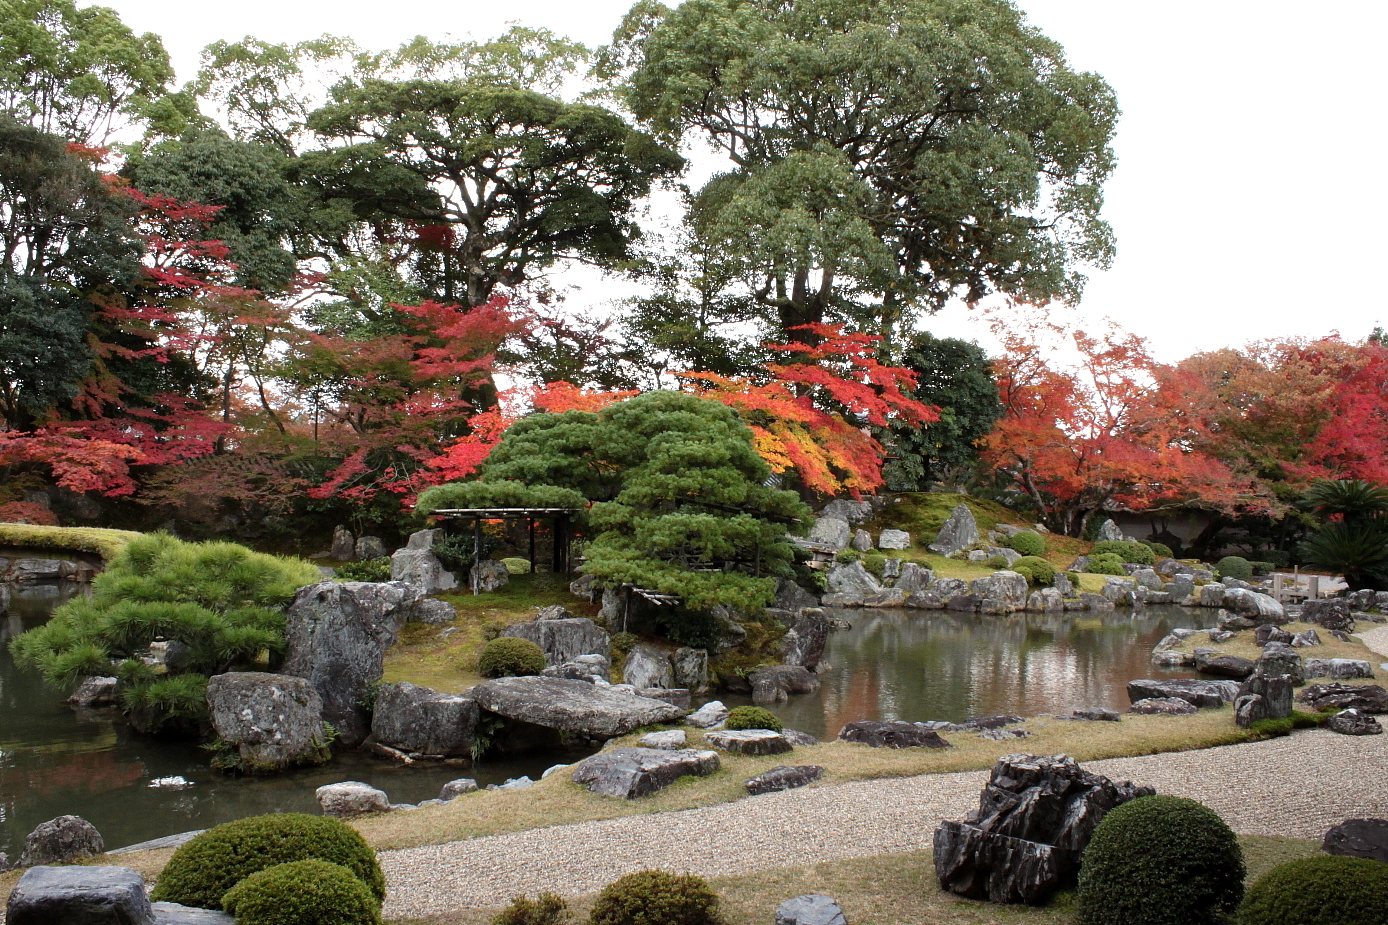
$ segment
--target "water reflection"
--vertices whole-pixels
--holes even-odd
[[[537,777],[549,765],[574,760],[575,756],[545,754],[469,767],[399,767],[360,752],[342,753],[329,765],[262,779],[229,777],[208,767],[208,755],[195,745],[156,741],[134,735],[115,709],[74,711],[36,673],[18,668],[10,657],[7,644],[14,635],[46,621],[54,605],[80,592],[80,586],[32,585],[15,588],[9,612],[0,621],[0,851],[17,860],[25,837],[37,824],[62,814],[79,814],[97,827],[111,848],[265,812],[278,811],[318,812],[313,790],[322,784],[351,779],[364,781],[385,790],[395,802],[416,802],[436,796],[443,783],[459,776],[473,777],[484,785],[523,775]],[[182,791],[149,787],[153,778],[181,776],[195,785]]]
[[[1089,707],[1127,708],[1126,681],[1153,675],[1149,652],[1174,627],[1207,628],[1215,623],[1214,611],[1165,606],[1139,612],[1034,614],[999,617],[898,610],[832,610],[831,616],[851,623],[853,628],[832,633],[825,656],[831,668],[820,676],[820,694],[795,698],[774,708],[789,726],[820,736],[833,735],[844,723],[859,719],[962,720],[970,716],[1004,713],[1031,715]],[[1170,677],[1190,677],[1190,672],[1167,672]],[[746,698],[724,698],[730,702],[747,702]]]

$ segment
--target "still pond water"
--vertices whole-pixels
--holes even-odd
[[[315,787],[354,778],[385,790],[393,801],[413,803],[436,796],[443,782],[466,775],[485,785],[526,774],[534,778],[552,764],[575,760],[580,755],[547,753],[470,767],[402,768],[360,752],[343,752],[329,765],[268,778],[234,778],[208,768],[208,755],[196,746],[151,741],[135,736],[113,710],[73,711],[32,672],[15,667],[5,644],[16,634],[44,622],[55,605],[74,592],[70,587],[28,586],[15,595],[8,614],[0,618],[0,850],[16,860],[26,834],[39,823],[62,814],[78,814],[94,824],[112,848],[270,811],[316,812]],[[963,720],[969,716],[1003,713],[1030,715],[1094,706],[1126,708],[1125,682],[1153,674],[1148,655],[1156,642],[1172,628],[1212,626],[1214,612],[1154,606],[1144,612],[983,617],[912,611],[837,611],[832,614],[852,625],[830,636],[821,693],[774,706],[787,725],[824,738],[854,719]],[[194,784],[184,790],[151,788],[150,781],[177,775]],[[729,706],[750,700],[724,695]]]

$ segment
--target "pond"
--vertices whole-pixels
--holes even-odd
[[[99,829],[109,849],[276,810],[318,813],[314,790],[320,785],[347,780],[364,781],[387,792],[393,802],[416,802],[437,796],[445,781],[469,776],[484,786],[524,775],[537,778],[547,767],[574,757],[547,753],[468,766],[401,767],[362,752],[341,752],[330,764],[265,778],[235,778],[209,768],[209,755],[197,746],[136,737],[114,709],[75,711],[64,703],[61,693],[43,683],[38,674],[15,665],[7,649],[10,637],[45,622],[54,607],[81,586],[16,585],[9,612],[0,618],[0,851],[17,861],[26,835],[39,823],[63,814],[81,815]],[[194,785],[184,789],[151,788],[151,780],[179,775]]]
[[[536,779],[545,768],[579,756],[547,753],[466,767],[399,767],[362,752],[341,752],[331,764],[267,778],[232,778],[209,768],[207,754],[197,746],[137,738],[114,710],[74,711],[34,673],[14,666],[5,645],[13,635],[44,622],[57,603],[74,593],[73,587],[39,586],[20,587],[7,616],[0,619],[0,850],[16,860],[26,834],[41,822],[62,814],[81,815],[101,830],[108,847],[117,847],[274,810],[316,812],[315,787],[353,778],[383,789],[393,801],[411,803],[436,796],[444,781],[471,776],[484,786],[524,774]],[[1153,606],[1142,612],[1036,614],[995,617],[917,611],[835,610],[830,615],[852,625],[830,635],[820,693],[773,707],[789,726],[822,737],[833,736],[844,723],[855,719],[962,720],[969,716],[1005,713],[1028,715],[1097,706],[1125,709],[1127,680],[1153,675],[1149,651],[1171,628],[1212,626],[1215,611]],[[180,775],[194,786],[177,790],[150,787],[151,780]],[[716,695],[730,705],[751,701],[736,696]]]

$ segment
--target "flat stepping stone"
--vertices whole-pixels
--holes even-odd
[[[824,774],[824,768],[819,766],[779,766],[745,781],[744,786],[748,793],[752,795],[781,791],[805,786],[819,779]]]
[[[142,877],[132,869],[114,866],[37,866],[26,871],[10,894],[6,907],[7,925],[55,925],[60,922],[78,925],[146,925],[155,919]]]
[[[840,731],[838,737],[842,741],[857,742],[873,747],[905,748],[912,747],[943,748],[952,747],[947,741],[940,737],[935,730],[903,721],[857,721],[846,724]]]
[[[1155,698],[1144,698],[1133,703],[1128,710],[1129,714],[1148,715],[1190,715],[1198,712],[1198,708],[1186,700],[1173,697],[1157,697]]]
[[[848,925],[840,906],[833,898],[822,894],[807,894],[784,901],[777,907],[774,919],[775,925]]]
[[[1229,680],[1216,681],[1194,680],[1166,680],[1140,679],[1127,682],[1127,693],[1132,704],[1144,699],[1163,698],[1176,698],[1184,700],[1199,708],[1217,708],[1226,703],[1232,703],[1239,693],[1239,684]]]
[[[186,906],[168,902],[158,902],[153,904],[154,916],[154,925],[234,925],[235,919],[231,915],[221,911]]]
[[[675,751],[644,748],[618,748],[610,752],[595,755],[579,763],[572,773],[571,780],[586,786],[590,792],[626,799],[632,799],[659,791],[684,775],[705,776],[719,770],[720,763],[717,753],[711,750],[683,749]]]
[[[712,746],[737,754],[750,755],[766,755],[779,754],[791,751],[792,747],[781,733],[767,729],[751,729],[747,730],[727,730],[713,731],[705,733],[705,741]]]
[[[668,750],[677,750],[685,747],[687,740],[687,736],[684,730],[675,729],[649,733],[642,736],[638,741],[639,746],[646,748]]]

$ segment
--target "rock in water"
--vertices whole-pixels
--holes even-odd
[[[685,715],[680,707],[649,698],[598,687],[583,681],[542,677],[507,677],[484,682],[469,690],[481,708],[504,717],[544,727],[597,739],[609,739],[645,725],[676,722]]]
[[[572,661],[583,655],[599,655],[606,659],[610,658],[610,635],[590,619],[569,617],[547,618],[540,616],[536,620],[509,625],[501,632],[500,636],[523,638],[533,642],[544,652],[547,666],[555,666]]]
[[[928,549],[947,558],[953,557],[973,545],[979,542],[980,538],[976,521],[966,504],[960,503],[952,511]]]
[[[962,821],[944,821],[934,832],[934,867],[940,887],[963,897],[1002,903],[1042,904],[1057,890],[1075,885],[1080,856],[1102,817],[1112,808],[1137,797],[1155,793],[1149,788],[1111,780],[1082,770],[1074,760],[1064,756],[1007,755],[998,760],[981,795],[979,807]]]
[[[855,721],[847,724],[839,731],[838,738],[845,741],[862,743],[872,747],[906,748],[911,747],[946,748],[952,746],[933,730],[911,723],[900,721]]]
[[[68,864],[78,859],[98,855],[104,852],[104,841],[95,827],[84,819],[74,815],[62,815],[39,825],[25,839],[24,848],[17,865],[21,867],[33,867],[41,865]]]
[[[132,869],[114,866],[84,866],[60,867],[38,866],[26,871],[12,891],[6,904],[6,920],[9,925],[152,925],[155,920],[142,877]]]
[[[317,788],[315,794],[324,815],[336,817],[350,816],[376,812],[390,812],[391,805],[385,792],[358,781],[348,781],[339,783],[324,785]]]
[[[67,699],[67,703],[74,706],[90,707],[114,705],[117,701],[117,695],[118,679],[114,677],[98,676],[86,677],[73,693]]]
[[[209,678],[206,694],[211,723],[219,738],[236,751],[235,767],[246,774],[279,771],[295,765],[320,763],[330,757],[323,733],[323,701],[310,681],[296,676],[258,672],[230,672]]]
[[[327,581],[300,589],[286,614],[286,658],[280,672],[309,679],[323,701],[323,719],[333,725],[343,746],[358,746],[368,732],[368,716],[361,703],[369,685],[381,677],[384,654],[397,638],[399,628],[421,596],[421,592],[401,582],[377,583]]]
[[[751,673],[747,679],[751,684],[753,702],[760,704],[784,701],[791,695],[807,694],[816,692],[820,686],[819,678],[805,668],[797,665],[764,666]]]
[[[1324,837],[1323,850],[1329,854],[1368,858],[1388,863],[1388,820],[1372,818],[1361,819],[1350,819],[1329,829]]]
[[[412,754],[452,757],[469,755],[479,714],[477,702],[465,694],[447,694],[407,682],[382,685],[378,690],[372,716],[371,734],[375,740],[387,746]]]
[[[619,748],[610,752],[598,754],[579,763],[572,773],[572,781],[586,785],[590,792],[627,799],[633,799],[660,790],[684,775],[705,776],[718,770],[720,763],[716,752],[709,750],[683,749],[674,751],[642,748]]]
[[[828,896],[820,894],[806,894],[782,902],[775,911],[774,925],[847,925],[846,919],[840,907],[835,900]]]
[[[816,608],[808,608],[801,611],[781,641],[781,654],[783,664],[797,666],[813,671],[822,658],[831,625],[823,610]]]

